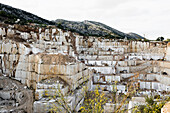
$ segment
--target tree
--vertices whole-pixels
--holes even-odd
[[[169,37],[166,41],[170,42],[170,41]]]
[[[133,111],[133,112],[142,113],[160,113],[161,112],[161,108],[165,105],[166,101],[167,103],[170,99],[170,97],[163,97],[166,99],[160,99],[159,95],[156,100],[155,102],[153,97],[146,97],[145,99],[146,105],[142,105],[136,106],[136,107]]]
[[[164,39],[164,37],[160,36],[162,37],[159,37],[155,40],[158,41],[163,41]]]
[[[98,88],[95,89],[95,91],[92,91],[88,93],[86,93],[84,104],[80,109],[81,111],[81,113],[103,113],[104,111],[104,106],[106,103],[108,99],[104,93],[103,92],[99,92],[99,85]]]

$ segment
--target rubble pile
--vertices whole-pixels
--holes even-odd
[[[32,91],[28,89],[23,85],[19,82],[15,80],[7,78],[7,77],[0,76],[0,112],[10,112],[17,113],[32,112],[33,100],[33,93]]]

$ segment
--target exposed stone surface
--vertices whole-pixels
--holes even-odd
[[[34,90],[33,92],[35,96],[33,104],[32,102],[34,112],[47,112],[51,107],[52,103],[56,102],[49,98],[57,95],[54,93],[60,89],[66,96],[70,109],[78,111],[84,99],[83,93],[84,93],[83,89],[87,86],[89,90],[94,90],[99,85],[108,93],[113,90],[113,84],[117,83],[117,89],[118,93],[128,93],[128,89],[127,84],[131,82],[135,84],[139,84],[139,88],[142,92],[135,94],[139,96],[148,95],[154,95],[158,94],[162,96],[170,93],[170,76],[169,55],[170,57],[169,45],[157,42],[147,42],[123,40],[105,39],[102,37],[85,37],[68,31],[64,31],[53,26],[46,28],[36,28],[33,26],[10,25],[0,24],[0,70],[1,74],[21,82],[21,83],[29,88]],[[110,102],[106,105],[112,106]],[[105,106],[107,110],[111,107]],[[46,91],[50,93],[46,96]]]
[[[128,109],[129,109],[128,113],[132,113],[133,112],[133,108],[136,106],[142,105],[146,105],[145,98],[143,97],[132,97],[132,99],[129,103]]]
[[[28,87],[34,89],[35,98],[34,107],[34,112],[47,112],[50,108],[52,99],[48,99],[53,96],[56,96],[55,92],[59,90],[57,85],[59,85],[63,95],[68,94],[70,95],[66,95],[69,100],[68,104],[72,110],[78,110],[83,101],[84,96],[82,95],[84,87],[87,86],[89,90],[91,87],[91,80],[92,72],[81,62],[77,60],[74,53],[76,48],[75,43],[75,39],[67,37],[70,36],[75,37],[70,33],[64,33],[62,30],[54,28],[55,29],[44,29],[38,28],[38,32],[33,26],[21,26],[17,25],[11,26],[6,25],[6,27],[1,27],[0,30],[1,37],[3,38],[0,43],[1,43],[0,56],[1,61],[0,65],[1,73],[7,76],[17,80]],[[44,94],[46,91],[50,93],[48,96]],[[70,46],[72,42],[74,46]],[[45,82],[48,81],[49,83]]]
[[[32,106],[33,100],[33,92],[30,90],[29,90],[23,85],[19,82],[15,80],[10,79],[6,77],[0,76],[0,112],[4,112],[5,113],[9,112],[18,113],[23,113],[27,112],[28,113],[32,113],[33,105]]]
[[[163,107],[161,110],[161,113],[170,113],[170,102],[167,102]]]

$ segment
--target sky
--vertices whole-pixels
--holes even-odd
[[[63,19],[75,21],[79,21],[90,20],[100,22],[110,26],[120,31],[127,33],[132,32],[140,34],[142,36],[144,36],[149,39],[155,39],[161,36],[163,36],[166,40],[166,38],[170,38],[170,0],[0,0],[0,4],[1,3],[15,7],[29,12],[46,19],[50,20]]]

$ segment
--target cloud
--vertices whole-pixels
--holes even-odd
[[[138,33],[142,35],[144,34],[149,37],[148,38],[152,39],[156,39],[159,36],[163,36],[166,38],[170,38],[170,31],[169,33],[170,25],[170,21],[169,23],[170,17],[170,1],[168,0],[47,0],[0,0],[1,3],[7,4],[12,6],[18,8],[28,11],[42,17],[50,20],[54,20],[59,18],[63,19],[79,21],[88,20],[98,21],[106,24],[114,28],[124,32],[134,32]]]

